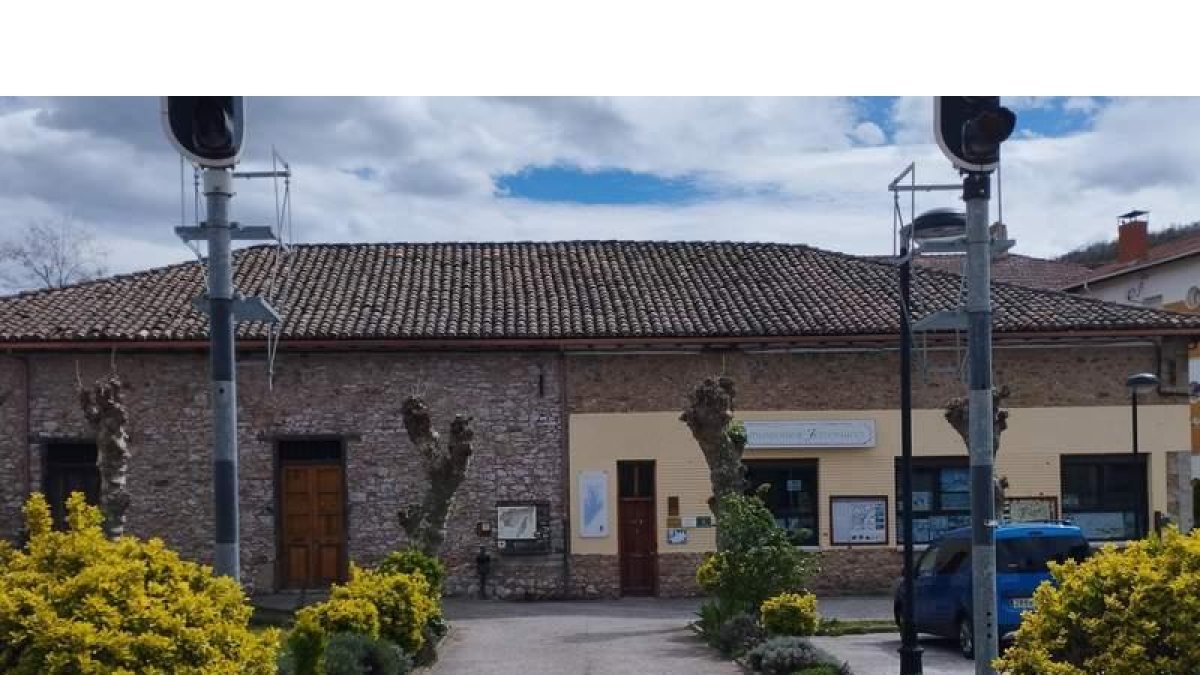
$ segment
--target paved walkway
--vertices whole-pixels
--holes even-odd
[[[898,652],[900,645],[900,633],[853,635],[837,637],[812,637],[813,644],[838,659],[849,663],[853,672],[858,675],[890,674],[899,672],[900,660]],[[921,635],[920,645],[923,649],[922,663],[924,675],[974,675],[974,661],[965,658],[958,652],[956,641]]]
[[[448,600],[444,608],[453,628],[431,672],[437,675],[739,675],[742,671],[735,664],[721,659],[685,626],[693,617],[699,601],[689,600],[624,599],[617,601],[545,602],[530,603]]]
[[[614,601],[539,602],[528,603],[446,599],[445,611],[453,628],[431,673],[438,675],[738,675],[743,671],[733,663],[724,660],[685,627],[700,606],[700,599],[625,599]],[[822,597],[819,608],[824,617],[844,619],[887,619],[891,613],[891,600],[888,596]],[[879,671],[855,670],[865,675]]]

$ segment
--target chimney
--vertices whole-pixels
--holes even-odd
[[[1149,246],[1148,237],[1148,211],[1135,210],[1119,216],[1117,263],[1127,263],[1144,259],[1147,255]]]

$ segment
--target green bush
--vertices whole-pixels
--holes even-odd
[[[325,675],[405,675],[411,671],[411,662],[396,645],[383,640],[356,633],[338,633],[330,636],[325,652]]]
[[[446,575],[446,568],[441,561],[418,550],[412,548],[393,552],[384,559],[376,569],[380,572],[392,574],[397,573],[410,574],[419,570],[426,578],[435,596],[441,596]]]
[[[102,532],[100,510],[87,505],[83,494],[73,492],[67,502],[68,531],[53,531],[48,504],[40,494],[32,495],[25,507],[28,541],[23,550],[6,552],[0,564],[0,672],[32,675],[116,673],[232,675],[236,673],[266,675],[275,673],[278,630],[255,632],[248,627],[252,610],[240,586],[232,579],[214,576],[209,568],[183,560],[158,539],[144,541],[128,536],[109,541]]]
[[[996,668],[1012,675],[1070,675],[1142,673],[1161,675],[1200,674],[1200,645],[1196,628],[1200,623],[1200,530],[1184,536],[1172,527],[1165,529],[1161,538],[1154,536],[1121,549],[1108,547],[1084,561],[1050,565],[1055,584],[1043,583],[1034,594],[1035,609],[1024,616],[1013,646],[996,663]]]
[[[765,675],[788,675],[805,668],[824,665],[818,652],[808,641],[795,637],[774,637],[759,645],[748,653],[747,659],[752,669]]]
[[[840,665],[828,664],[824,664],[809,666],[796,671],[793,675],[852,675],[852,671],[846,663]]]
[[[421,654],[424,659],[433,660],[426,642],[440,624],[440,606],[423,574],[389,573],[377,570],[363,570],[351,564],[351,580],[345,584],[332,586],[328,600],[300,610],[288,639],[289,652],[297,675],[316,675],[322,671],[330,636],[336,633],[356,633],[373,639],[380,638],[396,645],[407,655]]]
[[[733,655],[740,655],[751,649],[766,638],[764,632],[756,617],[750,614],[743,613],[735,615],[720,625],[715,634],[715,638],[712,642],[722,653]]]
[[[299,675],[316,675],[322,671],[322,659],[325,654],[331,634],[352,633],[374,639],[380,637],[380,622],[378,609],[370,602],[361,598],[331,597],[328,601],[306,607],[297,612],[295,624],[288,636],[287,643],[295,673]]]
[[[729,615],[741,612],[756,613],[764,601],[781,593],[804,591],[810,578],[817,570],[817,557],[793,547],[786,530],[777,526],[772,515],[760,498],[753,496],[732,495],[721,500],[717,507],[719,551],[708,556],[697,571],[697,583],[707,592],[714,595],[723,612]]]
[[[774,635],[808,636],[814,634],[818,626],[817,597],[811,593],[783,593],[763,602],[761,609],[762,622],[767,631]]]

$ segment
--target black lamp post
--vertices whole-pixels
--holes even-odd
[[[962,235],[965,230],[965,215],[947,209],[936,209],[920,215],[901,233],[899,253],[901,390],[900,394],[902,458],[901,492],[904,564],[903,569],[902,642],[899,652],[901,656],[901,675],[922,675],[922,650],[918,644],[915,623],[914,553],[912,499],[912,398],[911,365],[912,342],[911,281],[912,254],[910,246],[913,242],[930,242]]]
[[[1137,406],[1139,393],[1150,393],[1158,387],[1160,379],[1151,373],[1138,373],[1128,377],[1126,383],[1131,395],[1132,439],[1133,468],[1135,475],[1139,472],[1138,459],[1139,455]],[[1140,537],[1145,534],[1142,524],[1146,516],[1147,506],[1146,484],[1148,476],[1144,473],[1137,479],[1135,523],[1136,535]]]

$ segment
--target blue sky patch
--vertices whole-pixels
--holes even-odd
[[[500,176],[495,179],[496,188],[501,196],[547,202],[566,202],[595,205],[674,204],[692,203],[714,195],[710,191],[702,188],[693,177],[671,178],[623,169],[607,169],[588,171],[572,166],[552,166],[548,167],[530,167],[519,172]]]

